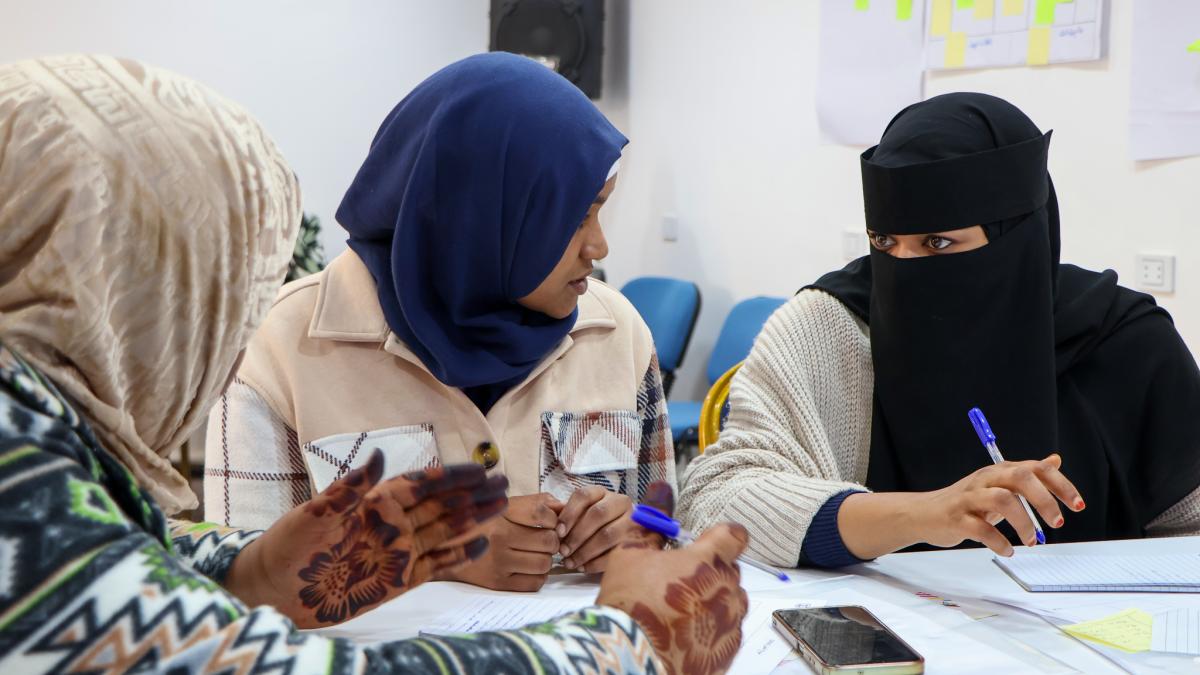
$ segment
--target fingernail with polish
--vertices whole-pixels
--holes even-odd
[[[1085,502],[1081,498],[1077,498],[1074,503],[1075,510],[1083,510],[1085,507]]]
[[[1062,527],[1065,522],[1064,518],[1060,515],[1056,520],[1053,527],[1057,528]]]

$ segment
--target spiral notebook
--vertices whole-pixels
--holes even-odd
[[[1022,553],[1008,559],[994,558],[996,564],[1029,592],[1153,592],[1200,593],[1200,554],[1188,555],[1143,555],[1139,556],[1077,555]]]

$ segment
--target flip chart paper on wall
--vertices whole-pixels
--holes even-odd
[[[1099,59],[1102,55],[1102,35],[1105,0],[976,0],[969,9],[949,0],[926,0],[930,19],[925,45],[926,68],[930,70],[1048,64]],[[957,45],[949,43],[960,35],[966,35],[966,45],[960,53]]]
[[[868,145],[876,143],[888,121],[902,108],[922,99],[924,5],[907,0],[872,0],[866,10],[857,9],[855,0],[820,0],[820,38],[816,99],[819,127],[824,139],[830,142],[853,145]]]
[[[1130,153],[1133,160],[1166,159],[1200,154],[1200,53],[1188,51],[1196,43],[1200,26],[1200,3],[1195,0],[1139,0],[1134,8],[1130,105]]]

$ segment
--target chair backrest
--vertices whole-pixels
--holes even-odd
[[[719,436],[728,412],[728,400],[731,382],[735,374],[740,368],[743,362],[739,361],[722,375],[711,387],[702,403],[699,421],[698,434],[698,451],[702,455],[708,446],[716,442]]]
[[[786,302],[786,298],[763,296],[758,296],[737,303],[731,310],[722,327],[708,363],[706,373],[710,386],[732,367],[747,357],[758,334],[767,320],[775,310]]]
[[[675,371],[680,365],[690,340],[700,308],[700,292],[697,285],[688,281],[663,277],[640,277],[629,281],[620,291],[632,303],[648,326],[654,342],[661,371]]]

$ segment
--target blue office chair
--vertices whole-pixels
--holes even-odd
[[[664,392],[668,394],[674,379],[674,374],[681,364],[691,338],[700,309],[701,299],[699,288],[692,282],[663,277],[638,277],[629,282],[620,290],[637,310],[649,327],[655,347],[663,380]]]
[[[759,296],[738,303],[732,308],[723,325],[707,365],[706,375],[709,388],[728,371],[747,357],[759,332],[772,313],[786,302],[786,298]],[[702,401],[668,401],[668,412],[672,433],[676,445],[697,441],[702,407]]]

